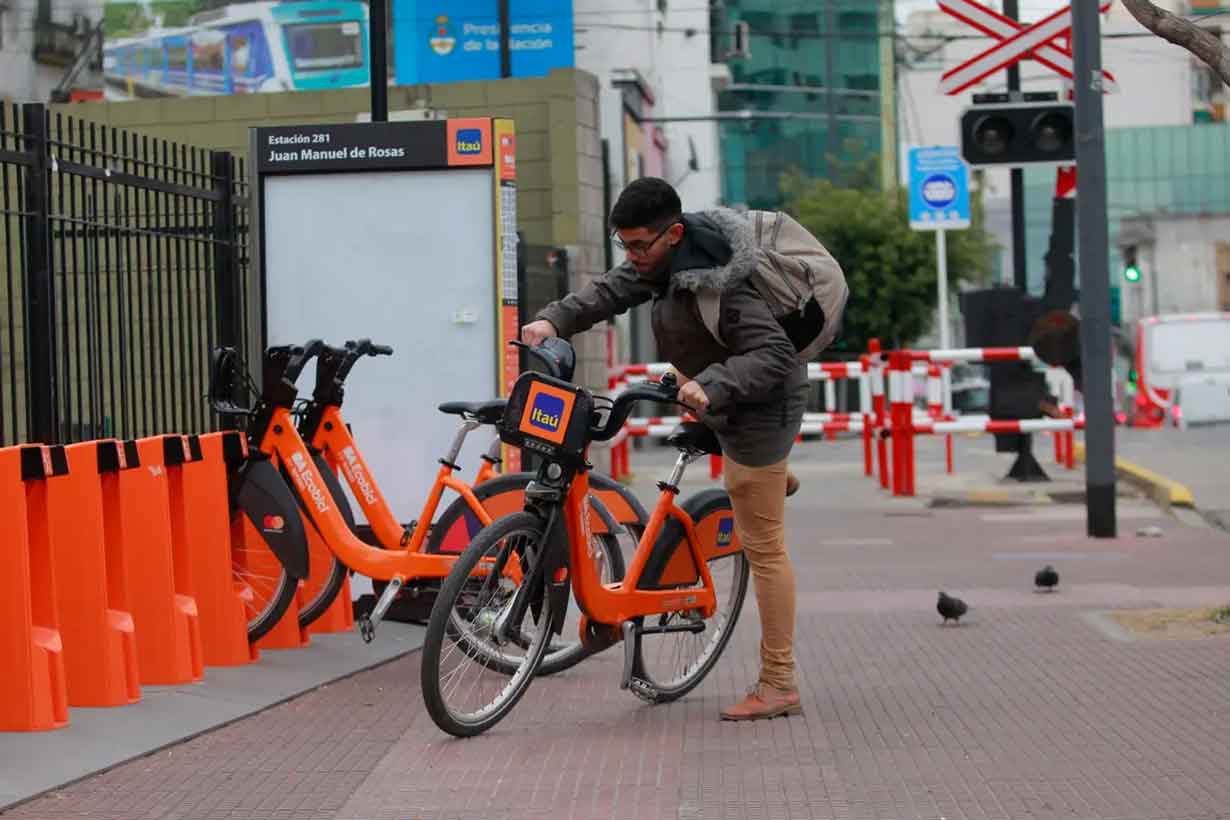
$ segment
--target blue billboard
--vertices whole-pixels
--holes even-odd
[[[474,80],[499,79],[500,73],[498,0],[393,0],[393,59],[396,85]],[[574,66],[573,10],[571,0],[509,0],[511,71],[513,77],[544,76],[553,68]]]

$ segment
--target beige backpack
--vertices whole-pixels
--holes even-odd
[[[759,262],[752,281],[793,343],[801,361],[812,361],[835,340],[840,331],[842,319],[849,292],[841,267],[823,245],[792,217],[783,212],[753,210],[746,213],[746,218],[752,222],[755,242],[759,250]],[[703,322],[717,341],[725,345],[719,331],[720,291],[706,289],[697,292],[698,305]]]

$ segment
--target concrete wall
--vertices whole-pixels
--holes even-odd
[[[598,134],[597,81],[591,74],[574,69],[562,69],[540,78],[395,87],[389,90],[390,112],[426,107],[457,117],[489,115],[511,117],[516,122],[518,171],[518,222],[527,243],[568,247],[573,287],[578,287],[603,269],[604,218],[602,204],[601,142]],[[57,107],[64,113],[163,139],[247,155],[249,128],[263,125],[355,122],[358,114],[368,112],[370,97],[368,89],[147,100]],[[577,379],[593,387],[605,386],[605,335],[600,328],[575,340],[581,362]]]
[[[1125,325],[1144,316],[1221,310],[1219,281],[1227,272],[1218,269],[1218,245],[1230,245],[1230,215],[1223,214],[1190,216],[1156,214],[1122,220],[1120,241],[1129,236],[1138,238],[1138,261],[1142,274],[1140,281],[1133,283],[1119,282],[1123,292],[1122,314]],[[1112,270],[1121,269],[1122,259],[1111,258]]]

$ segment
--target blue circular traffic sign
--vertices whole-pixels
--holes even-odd
[[[957,185],[953,177],[943,173],[936,173],[925,178],[921,190],[922,201],[931,208],[942,209],[953,203],[957,197]]]

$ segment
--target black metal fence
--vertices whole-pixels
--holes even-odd
[[[42,105],[0,106],[0,445],[31,441],[61,443],[105,436],[128,438],[167,432],[204,432],[215,424],[205,402],[210,350],[221,342],[245,349],[260,313],[249,302],[247,186],[241,160],[229,154],[176,144],[52,113]]]

